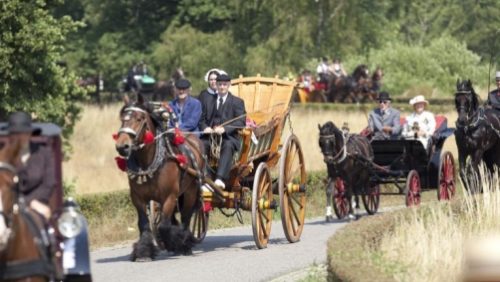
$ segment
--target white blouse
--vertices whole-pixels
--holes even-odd
[[[404,138],[409,139],[415,139],[415,132],[412,128],[416,125],[418,126],[420,130],[424,132],[424,135],[418,138],[423,144],[425,149],[427,148],[428,140],[433,134],[436,128],[436,123],[434,115],[430,112],[424,110],[421,114],[413,113],[406,117],[406,121],[404,125],[402,134]]]

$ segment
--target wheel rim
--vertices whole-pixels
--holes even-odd
[[[349,201],[346,196],[345,189],[345,184],[342,178],[338,177],[337,177],[334,182],[333,200],[334,204],[334,210],[336,215],[338,219],[343,219],[348,214],[349,210]]]
[[[449,200],[454,197],[456,191],[455,180],[455,169],[453,157],[451,153],[445,152],[443,155],[440,166],[439,185],[439,190],[438,194],[439,200]]]
[[[303,155],[299,141],[295,135],[290,135],[282,150],[282,155],[280,159],[280,173],[279,182],[280,208],[283,228],[288,241],[293,243],[299,240],[304,226],[306,201],[306,193],[289,189],[289,187],[305,187],[306,181],[306,173]]]
[[[252,224],[254,240],[258,248],[261,249],[267,247],[271,229],[272,219],[272,214],[273,210],[268,208],[264,208],[262,203],[270,203],[273,201],[272,184],[270,174],[265,163],[261,163],[258,167],[254,179],[252,197]]]
[[[365,205],[365,210],[371,215],[375,214],[378,210],[379,205],[380,201],[380,186],[377,184],[370,188],[370,190],[368,194],[362,196],[364,207]]]
[[[193,234],[194,240],[197,243],[201,243],[204,239],[206,235],[206,233],[208,229],[208,220],[209,214],[205,212],[204,213],[203,206],[203,205],[194,213],[190,223],[190,230]]]
[[[406,205],[409,206],[418,206],[420,203],[420,180],[417,172],[415,171],[411,171],[408,177],[407,184],[407,198]]]

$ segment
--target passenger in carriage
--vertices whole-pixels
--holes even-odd
[[[317,67],[316,71],[319,79],[319,82],[325,84],[325,86],[328,82],[328,70],[329,72],[328,64],[328,60],[326,57],[322,57],[321,61],[320,62]]]
[[[13,112],[8,119],[7,126],[3,129],[8,132],[8,137],[10,141],[19,140],[21,143],[21,158],[17,164],[14,164],[18,171],[19,185],[19,190],[24,197],[26,203],[34,210],[40,214],[46,219],[49,220],[51,216],[51,211],[49,205],[49,201],[56,185],[55,172],[55,161],[51,149],[48,147],[30,142],[31,136],[40,134],[41,130],[32,126],[30,115],[24,112]]]
[[[489,93],[488,96],[486,103],[486,107],[494,109],[500,114],[500,71],[496,71],[496,81],[497,89],[494,90]]]
[[[233,95],[229,92],[230,82],[231,78],[226,74],[221,74],[216,77],[217,87],[217,96],[203,109],[199,127],[203,131],[202,140],[205,146],[205,152],[208,156],[212,144],[210,143],[212,134],[221,135],[222,139],[220,150],[220,156],[218,162],[215,178],[215,184],[221,188],[225,188],[225,183],[228,179],[234,153],[240,149],[240,141],[238,137],[238,129],[245,128],[246,115],[244,101],[240,98]]]
[[[430,139],[434,133],[436,126],[435,116],[430,112],[424,110],[429,103],[422,94],[410,99],[409,104],[414,106],[414,112],[407,117],[403,128],[402,136],[407,139],[415,139],[420,141],[427,150]]]
[[[183,131],[198,131],[198,126],[200,119],[202,111],[202,107],[200,101],[195,98],[191,97],[191,84],[189,80],[185,79],[180,79],[175,82],[175,99],[170,102],[169,105],[177,117],[177,121],[171,120],[170,122],[170,126],[177,126]]]
[[[332,62],[331,66],[330,64],[329,67],[329,72],[331,73],[337,78],[343,77],[347,77],[347,73],[344,68],[339,58],[335,58]]]
[[[379,104],[379,108],[375,109],[369,114],[368,127],[369,131],[373,134],[373,139],[379,140],[390,139],[397,139],[399,136],[401,131],[400,118],[400,113],[398,110],[391,107],[391,99],[388,92],[381,92],[378,98]]]

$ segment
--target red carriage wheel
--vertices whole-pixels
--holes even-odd
[[[362,195],[362,199],[365,209],[369,215],[373,215],[374,214],[378,211],[380,200],[380,185],[376,184],[371,186],[369,190],[367,191],[368,193]]]
[[[413,206],[417,206],[420,204],[421,196],[421,189],[420,178],[418,172],[415,170],[411,170],[408,174],[406,184],[406,206],[408,207]]]
[[[450,200],[454,196],[456,191],[455,178],[455,167],[453,155],[448,151],[446,151],[441,155],[439,169],[438,188],[437,192],[438,200]]]
[[[330,181],[330,185],[334,185],[333,193],[332,198],[334,209],[334,211],[338,219],[342,219],[346,217],[348,215],[349,211],[349,207],[350,205],[349,200],[346,195],[346,190],[345,183],[343,179],[339,177],[337,177],[334,181]]]

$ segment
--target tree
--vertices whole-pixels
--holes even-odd
[[[33,1],[13,0],[2,0],[0,4],[0,93],[2,101],[0,105],[0,116],[3,120],[9,112],[21,110],[33,113],[41,121],[53,122],[62,127],[64,136],[68,137],[71,133],[74,125],[78,118],[81,109],[76,103],[85,96],[84,91],[77,86],[75,75],[67,69],[61,59],[65,38],[68,32],[76,29],[78,24],[68,17],[54,18],[49,11],[58,3],[42,0]]]

